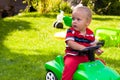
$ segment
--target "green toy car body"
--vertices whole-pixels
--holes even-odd
[[[76,71],[73,76],[73,80],[120,80],[120,75],[115,71],[109,67],[105,65],[99,60],[94,60],[94,54],[91,54],[93,56],[89,56],[92,57],[89,62],[87,62],[79,64],[79,65]],[[45,67],[47,71],[46,78],[46,80],[61,80],[62,74],[62,72],[64,68],[64,62],[63,57],[59,55],[59,56],[56,57],[55,60],[50,61],[46,63],[45,62]],[[93,49],[94,50],[93,48],[92,53],[93,53]],[[90,47],[89,49],[91,49]]]
[[[91,62],[87,62],[79,64],[78,68],[74,74],[73,80],[120,80],[120,75],[112,69],[104,65],[100,60],[98,60]],[[46,80],[61,80],[63,68],[64,68],[63,57],[59,55],[60,56],[57,56],[55,60],[48,62],[45,64],[45,67],[47,71],[46,78]],[[51,77],[52,79],[49,78]]]

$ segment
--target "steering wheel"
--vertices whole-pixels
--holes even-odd
[[[95,61],[95,56],[94,52],[101,47],[101,45],[97,45],[97,46],[86,47],[85,49],[77,51],[80,53],[84,53],[89,57],[87,58],[91,61]]]

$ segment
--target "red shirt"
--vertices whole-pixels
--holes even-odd
[[[71,29],[70,27],[67,31],[66,38],[66,42],[65,40],[66,44],[66,51],[65,49],[66,54],[70,54],[68,53],[73,54],[78,54],[78,52],[77,52],[68,46],[67,42],[68,40],[72,40],[78,43],[79,44],[83,45],[87,47],[91,45],[89,44],[95,41],[95,37],[92,31],[88,28],[86,28],[86,35],[85,36],[81,35],[80,31],[76,31],[75,29],[71,27]]]

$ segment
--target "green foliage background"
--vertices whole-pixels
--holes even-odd
[[[28,6],[32,6],[31,5],[36,9],[38,9],[36,10],[41,13],[56,12],[60,12],[58,11],[62,10],[67,13],[71,13],[70,2],[67,2],[67,0],[28,0],[24,0],[24,2],[26,1],[28,4]],[[101,14],[108,15],[120,15],[120,0],[82,0],[83,5],[90,7],[92,11],[93,10],[96,14],[100,14],[103,15]],[[72,0],[68,0],[70,1]]]

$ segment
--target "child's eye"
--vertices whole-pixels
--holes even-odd
[[[79,21],[82,20],[78,18],[77,20]]]
[[[72,20],[75,20],[75,18],[72,18]]]

